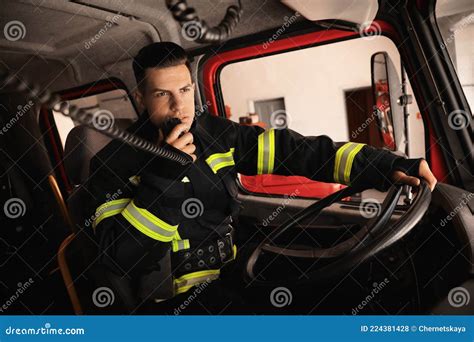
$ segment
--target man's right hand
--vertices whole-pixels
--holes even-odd
[[[189,154],[193,159],[193,163],[197,158],[194,153],[197,147],[193,143],[193,137],[192,133],[188,132],[189,126],[183,123],[180,123],[173,128],[170,133],[166,138],[165,136],[165,142],[170,145],[171,145],[175,148],[180,150],[185,153]]]

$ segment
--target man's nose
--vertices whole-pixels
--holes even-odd
[[[172,111],[177,112],[178,114],[182,112],[184,108],[184,102],[180,95],[178,95],[172,97],[172,103],[171,107]]]

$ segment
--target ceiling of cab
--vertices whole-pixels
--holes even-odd
[[[366,26],[372,22],[376,15],[378,10],[378,0],[357,0],[359,1],[347,0],[330,1],[324,0],[313,0],[309,1],[305,0],[282,0],[282,2],[300,13],[308,19],[313,21],[337,19]]]
[[[23,75],[33,75],[40,80],[47,79],[52,89],[60,89],[70,84],[78,85],[113,76],[119,77],[128,83],[132,80],[130,60],[140,48],[152,42],[161,41],[173,41],[179,43],[186,49],[192,49],[201,45],[181,35],[181,27],[172,17],[165,4],[165,0],[76,0],[70,1],[48,0],[0,0],[0,29],[4,30],[0,37],[0,63],[12,70],[19,71]],[[276,0],[242,0],[244,14],[231,38],[243,36],[281,26],[294,12]],[[188,5],[195,8],[199,17],[211,26],[217,25],[223,18],[229,5],[236,4],[238,0],[188,0]]]

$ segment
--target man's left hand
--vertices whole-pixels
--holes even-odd
[[[408,185],[415,187],[419,186],[420,182],[420,178],[423,178],[428,184],[432,192],[435,187],[437,183],[437,180],[430,169],[428,164],[425,160],[421,160],[419,167],[419,178],[417,177],[409,176],[405,173],[401,171],[394,171],[391,177],[392,181]]]

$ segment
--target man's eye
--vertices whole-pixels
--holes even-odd
[[[182,89],[181,90],[182,93],[189,92],[191,89],[191,87],[187,87]]]
[[[167,93],[165,92],[157,92],[153,95],[156,97],[162,97],[167,95]]]

